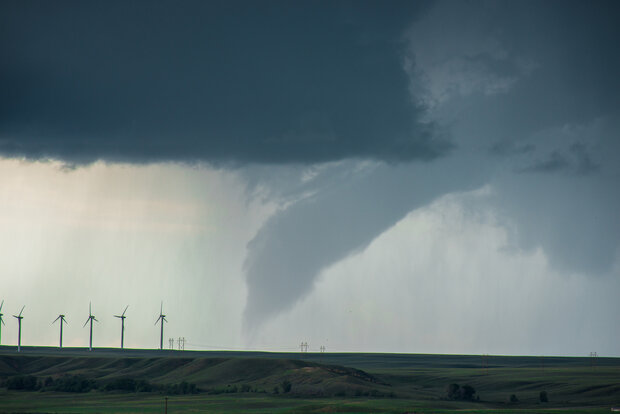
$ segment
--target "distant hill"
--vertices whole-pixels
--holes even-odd
[[[195,385],[203,391],[218,391],[225,392],[227,388],[234,387],[269,392],[287,382],[291,383],[290,393],[294,395],[313,396],[328,396],[358,392],[378,394],[390,393],[389,385],[372,375],[357,369],[335,365],[328,365],[300,360],[267,358],[151,357],[65,356],[0,355],[0,377],[5,379],[16,376],[33,376],[44,382],[48,377],[55,380],[64,376],[80,376],[97,382],[102,386],[120,379],[142,380],[157,385],[177,384],[184,381]]]

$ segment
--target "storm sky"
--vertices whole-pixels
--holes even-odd
[[[95,327],[95,346],[118,346],[121,324],[113,316],[128,306],[125,344],[130,347],[157,347],[160,341],[154,323],[162,300],[168,317],[164,338],[186,336],[189,349],[231,349],[296,350],[301,341],[333,351],[587,355],[619,356],[620,272],[620,70],[618,5],[615,1],[216,2],[66,2],[4,1],[0,6],[0,299],[5,299],[2,344],[16,344],[17,324],[12,315],[24,306],[23,345],[54,345],[57,341],[56,315],[66,313],[65,344],[87,346],[88,302],[100,322]]]

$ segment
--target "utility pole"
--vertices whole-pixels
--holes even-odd
[[[174,348],[174,338],[169,338],[169,349],[173,350]]]

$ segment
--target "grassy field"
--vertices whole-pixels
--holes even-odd
[[[425,413],[457,412],[462,413],[609,413],[612,406],[620,406],[620,358],[574,358],[436,355],[396,354],[296,354],[245,352],[169,352],[142,350],[100,350],[89,352],[79,349],[30,348],[19,354],[9,347],[0,347],[0,380],[5,387],[0,387],[0,412],[113,413],[164,412],[164,400],[168,397],[168,412],[265,413],[317,412],[402,413],[408,412]],[[47,378],[58,379],[68,375],[91,379],[98,387],[85,393],[55,391],[43,385]],[[106,384],[126,378],[145,381],[156,387],[149,392],[127,392],[105,389]],[[478,402],[447,399],[446,387],[453,383],[475,387]],[[7,390],[6,386],[9,379],[26,375],[35,377],[42,388],[36,391]],[[171,386],[184,381],[195,385],[200,392],[195,394],[176,394]],[[546,391],[549,401],[545,403],[539,401],[540,391]],[[290,383],[290,390],[285,392],[283,382]],[[513,393],[519,402],[508,401]]]

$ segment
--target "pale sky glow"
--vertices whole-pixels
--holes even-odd
[[[160,344],[156,321],[161,300],[168,318],[164,338],[185,336],[188,349],[251,349],[295,351],[306,340],[311,350],[444,353],[620,356],[620,219],[620,104],[619,3],[613,0],[571,1],[434,0],[379,2],[200,1],[38,2],[8,0],[0,3],[0,253],[0,300],[5,299],[2,344],[17,344],[17,324],[11,316],[24,306],[23,345],[56,345],[59,326],[50,324],[61,312],[67,315],[65,345],[87,346],[88,301],[97,319],[94,346],[118,346],[121,321],[112,317],[127,306],[126,346],[154,348]]]
[[[581,275],[561,275],[550,268],[541,249],[528,253],[510,251],[506,230],[497,224],[491,210],[471,210],[471,202],[478,202],[491,190],[486,187],[473,193],[446,196],[427,207],[414,211],[372,242],[368,248],[345,259],[322,272],[313,292],[291,311],[276,318],[263,330],[262,340],[269,338],[285,342],[290,332],[302,337],[317,349],[323,344],[332,350],[347,351],[364,351],[368,349],[390,352],[523,354],[585,354],[603,338],[611,344],[600,351],[605,354],[617,354],[613,341],[617,334],[617,329],[602,322],[598,315],[618,315],[620,305],[615,300],[620,284],[617,278],[604,278],[592,283]]]
[[[92,300],[95,314],[100,321],[95,330],[96,344],[108,346],[117,345],[121,324],[111,315],[120,313],[128,303],[126,345],[133,347],[149,347],[157,344],[158,330],[152,325],[158,314],[160,300],[164,300],[170,323],[165,329],[172,336],[192,336],[196,331],[216,344],[240,346],[240,317],[245,299],[245,290],[241,270],[246,244],[266,217],[274,211],[274,205],[257,203],[247,199],[243,184],[235,173],[217,171],[202,167],[184,167],[172,164],[140,166],[98,164],[75,170],[63,170],[58,163],[32,163],[3,159],[0,163],[0,218],[3,230],[0,245],[3,255],[0,272],[3,276],[3,291],[13,293],[5,299],[4,315],[16,314],[25,303],[23,344],[55,345],[57,341],[57,326],[47,326],[60,313],[65,313],[70,324],[65,330],[66,345],[87,346],[88,332],[81,327],[88,315],[88,301]],[[16,343],[16,328],[10,316],[3,330],[3,343]],[[217,337],[210,335],[219,326]]]

